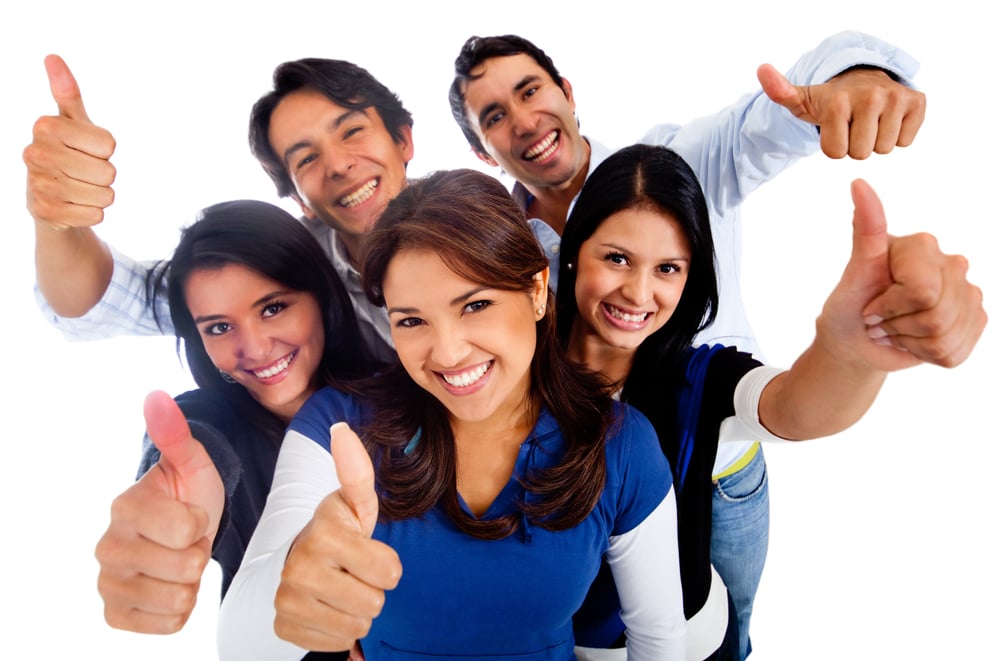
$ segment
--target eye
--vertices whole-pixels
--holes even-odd
[[[344,139],[348,139],[362,131],[364,127],[358,126],[354,127],[351,127],[346,130],[344,134]]]
[[[678,273],[682,272],[682,266],[677,263],[663,263],[658,268],[659,272],[665,274]]]
[[[316,159],[316,154],[309,154],[296,162],[295,167],[296,171],[301,169],[312,162]]]
[[[462,310],[463,314],[469,313],[472,314],[480,312],[484,310],[493,304],[493,302],[488,300],[480,300],[467,303]]]
[[[288,307],[288,304],[281,301],[276,300],[267,303],[263,306],[261,314],[265,318],[274,316]]]
[[[202,333],[207,336],[217,336],[225,334],[231,330],[231,325],[227,322],[216,322],[202,327]]]
[[[484,123],[484,127],[488,128],[494,125],[500,121],[505,117],[505,113],[501,112],[497,112],[492,114],[487,117]]]
[[[423,324],[424,323],[422,319],[415,317],[406,317],[401,319],[396,322],[396,326],[402,328],[413,328]]]
[[[628,264],[628,259],[624,253],[619,252],[615,251],[611,251],[605,255],[604,260],[616,265],[627,266]]]
[[[524,93],[524,98],[526,99],[532,97],[539,90],[538,86],[534,86],[526,89]]]

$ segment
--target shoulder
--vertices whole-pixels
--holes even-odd
[[[336,422],[344,421],[356,428],[362,421],[362,406],[354,396],[328,386],[319,390],[308,399],[290,423],[289,430],[297,432],[327,448],[329,447],[329,427]]]
[[[626,472],[631,464],[640,465],[644,463],[654,469],[669,470],[654,428],[645,415],[631,405],[615,401],[612,410],[612,422],[607,434],[606,447],[609,475],[619,472]]]

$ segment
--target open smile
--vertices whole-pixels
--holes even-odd
[[[269,380],[285,372],[293,362],[297,354],[297,350],[279,359],[266,367],[259,369],[245,370],[261,380]]]
[[[349,208],[357,206],[365,202],[375,195],[375,192],[379,185],[380,179],[375,177],[365,183],[350,193],[341,197],[337,203],[342,207]]]
[[[455,394],[467,394],[476,390],[485,382],[485,377],[491,370],[494,364],[494,360],[490,360],[474,367],[458,371],[446,372],[435,372],[444,383],[446,389]]]
[[[653,312],[628,312],[622,309],[607,303],[602,303],[602,308],[605,313],[605,317],[615,326],[624,330],[639,330],[645,327],[653,316]]]
[[[528,161],[539,162],[546,160],[558,149],[560,134],[558,130],[553,130],[540,140],[526,150],[525,150],[521,157]]]

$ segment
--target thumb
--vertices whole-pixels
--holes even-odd
[[[886,258],[889,248],[889,238],[885,213],[880,200],[872,187],[862,179],[855,179],[850,186],[855,209],[853,219],[853,239],[852,260],[872,261]]]
[[[72,73],[62,58],[57,55],[48,55],[44,61],[52,96],[56,102],[60,115],[73,119],[91,123],[85,110],[80,91],[77,83]]]
[[[757,71],[758,79],[765,94],[774,102],[788,109],[796,118],[808,120],[809,114],[804,97],[799,87],[790,83],[785,76],[770,64],[762,64]]]
[[[374,486],[374,471],[371,459],[359,438],[345,422],[338,422],[330,427],[330,447],[338,479],[341,485],[340,494],[353,511],[366,535],[371,536],[377,520],[379,505]]]
[[[148,437],[161,453],[160,464],[172,471],[181,480],[194,474],[212,462],[203,447],[192,435],[185,416],[175,401],[164,391],[154,391],[148,394],[143,405]]]

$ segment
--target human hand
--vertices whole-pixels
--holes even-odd
[[[32,141],[23,152],[23,159],[27,167],[27,208],[37,222],[54,229],[92,226],[103,221],[104,211],[115,200],[112,186],[117,171],[109,161],[117,143],[108,131],[93,124],[86,113],[78,85],[66,63],[58,55],[50,55],[44,60],[51,92],[58,109],[58,115],[40,117],[34,124]]]
[[[924,119],[926,104],[925,95],[894,80],[883,70],[868,68],[855,68],[842,73],[823,84],[807,86],[792,85],[774,66],[765,64],[758,68],[758,78],[764,91],[772,101],[787,108],[794,116],[819,127],[821,149],[828,157],[840,159],[847,155],[854,159],[865,159],[873,153],[888,154],[895,146],[904,147],[912,143]]]
[[[312,519],[297,537],[288,554],[275,600],[275,631],[279,637],[303,648],[315,651],[339,651],[351,649],[357,640],[364,637],[384,604],[385,592],[398,584],[402,571],[400,560],[392,547],[371,538],[378,516],[378,499],[374,487],[374,470],[369,456],[356,434],[344,422],[331,426],[331,451],[341,488],[328,496],[319,504]]]
[[[212,542],[216,534],[224,505],[224,488],[217,470],[201,444],[193,438],[183,414],[172,398],[164,392],[154,391],[147,396],[144,407],[148,435],[162,455],[158,463],[114,500],[111,510],[111,523],[99,542],[95,553],[100,565],[98,589],[105,604],[105,618],[110,626],[135,632],[164,634],[178,631],[184,626],[194,607],[202,574],[210,558]]]
[[[982,303],[982,291],[966,279],[968,264],[964,257],[943,254],[933,236],[925,233],[894,238],[888,234],[884,211],[876,193],[861,179],[852,182],[852,195],[855,205],[853,251],[841,280],[827,301],[817,325],[818,337],[825,338],[827,346],[851,347],[850,351],[876,370],[895,371],[924,361],[951,368],[967,358],[984,330],[987,319]]]

